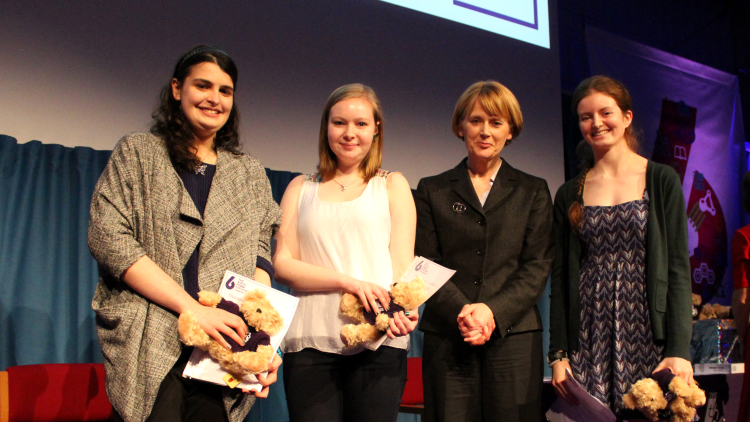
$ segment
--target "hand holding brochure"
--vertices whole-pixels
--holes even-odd
[[[238,305],[242,303],[247,292],[257,290],[265,292],[267,298],[284,320],[282,329],[270,337],[271,346],[275,351],[279,346],[286,333],[294,315],[299,299],[256,282],[251,279],[227,270],[218,293],[223,298]],[[198,379],[220,385],[226,385],[231,384],[223,378],[228,374],[220,367],[218,362],[211,358],[208,352],[195,348],[183,373],[185,377]],[[237,387],[255,391],[259,391],[263,388],[257,381],[255,375],[249,374],[241,379]]]
[[[425,288],[424,301],[426,301],[436,292],[455,274],[455,270],[451,270],[425,258],[416,256],[400,279],[403,282],[408,282],[418,277],[422,278],[425,284]],[[367,347],[373,350],[377,349],[386,339],[388,335],[384,335],[372,343]]]
[[[616,422],[616,418],[612,411],[605,405],[586,391],[575,379],[571,372],[567,370],[567,375],[563,384],[566,390],[578,400],[578,405],[572,404],[562,398],[558,397],[546,414],[547,420],[551,422]]]

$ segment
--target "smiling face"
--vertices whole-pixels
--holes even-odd
[[[175,99],[180,102],[182,110],[195,136],[200,140],[212,139],[228,120],[233,104],[234,85],[230,76],[214,63],[210,62],[202,62],[193,66],[189,74],[181,84],[177,79],[172,79],[172,93]]]
[[[579,127],[585,140],[594,150],[605,151],[616,146],[627,145],[625,133],[632,121],[632,111],[623,112],[612,97],[598,92],[595,92],[583,98],[578,104],[577,111],[579,119]]]
[[[372,104],[365,98],[358,97],[343,100],[335,104],[330,110],[328,122],[328,143],[330,148],[336,156],[338,163],[349,165],[359,165],[367,155],[372,145],[374,137],[378,132]]]
[[[512,139],[511,128],[506,119],[501,116],[492,116],[487,113],[478,101],[474,103],[470,112],[463,121],[458,131],[459,136],[463,138],[467,148],[470,158],[489,159],[493,159],[499,157],[502,150],[508,140]]]

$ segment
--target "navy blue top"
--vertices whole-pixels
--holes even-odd
[[[201,163],[201,166],[196,170],[177,170],[178,174],[201,216],[203,217],[213,178],[216,171],[216,165]],[[194,299],[198,300],[198,293],[200,289],[198,282],[198,270],[200,242],[199,242],[182,271],[184,288]],[[271,262],[260,256],[257,256],[256,266],[267,272],[272,279],[274,276],[274,270]]]

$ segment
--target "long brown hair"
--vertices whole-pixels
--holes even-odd
[[[579,103],[586,97],[595,93],[600,93],[613,99],[624,114],[632,110],[632,98],[624,85],[620,82],[607,76],[597,75],[584,80],[579,85],[574,92],[572,99],[572,111],[576,116]],[[576,199],[568,210],[568,216],[571,226],[575,232],[579,232],[582,223],[583,215],[582,195],[587,173],[594,166],[594,155],[590,145],[583,139],[575,149],[581,164],[581,171],[578,177]],[[629,149],[637,153],[640,149],[639,143],[632,124],[625,128],[624,136]]]
[[[384,134],[383,129],[383,119],[381,105],[372,88],[362,84],[356,83],[342,86],[333,91],[327,101],[321,119],[319,135],[319,157],[318,172],[324,178],[333,178],[337,167],[337,159],[328,142],[328,123],[331,108],[336,104],[346,99],[363,98],[370,102],[373,109],[373,117],[378,128],[370,148],[360,165],[360,174],[366,183],[375,176],[382,163],[382,151]]]
[[[193,48],[182,56],[175,66],[172,78],[162,89],[160,96],[160,104],[152,115],[153,121],[150,131],[164,140],[167,146],[170,157],[176,167],[181,170],[191,170],[197,168],[200,164],[198,157],[192,152],[192,145],[195,138],[189,122],[185,117],[180,102],[175,99],[172,92],[172,79],[176,79],[182,85],[194,66],[200,63],[206,62],[215,63],[219,68],[230,76],[236,91],[238,72],[232,59],[223,51],[215,47],[204,45],[200,45]],[[216,134],[214,141],[215,148],[225,150],[237,155],[241,155],[239,139],[239,112],[235,103],[225,124]]]

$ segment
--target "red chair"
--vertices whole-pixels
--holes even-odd
[[[0,373],[0,422],[10,422],[31,421],[36,422],[59,421],[107,421],[113,413],[104,385],[104,368],[102,364],[89,364],[48,364],[13,366]]]
[[[402,398],[402,403],[398,412],[405,413],[417,414],[422,415],[424,410],[424,398],[422,378],[422,357],[407,358],[407,380]]]

